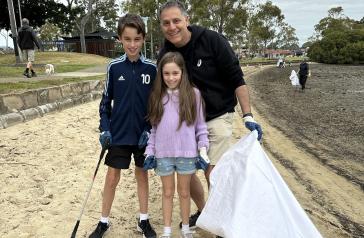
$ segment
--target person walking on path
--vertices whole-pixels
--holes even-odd
[[[169,52],[162,57],[158,65],[157,77],[152,90],[149,102],[148,113],[148,117],[152,126],[151,133],[146,150],[147,160],[153,155],[157,162],[156,170],[157,175],[161,176],[163,190],[162,201],[164,228],[163,234],[160,238],[168,238],[172,237],[172,231],[171,227],[173,206],[173,200],[175,188],[175,171],[177,174],[177,191],[179,196],[180,206],[180,212],[182,220],[181,233],[181,238],[191,238],[193,237],[189,227],[190,203],[190,190],[191,178],[196,170],[196,161],[198,154],[208,162],[207,152],[209,144],[208,139],[208,134],[201,95],[198,89],[193,87],[189,79],[183,58],[181,54],[177,52]]]
[[[107,147],[107,141],[111,142],[106,156],[105,163],[108,167],[103,191],[101,218],[95,230],[89,237],[92,238],[101,238],[110,227],[109,216],[111,208],[115,195],[115,191],[120,178],[121,169],[129,169],[132,154],[135,162],[135,176],[137,184],[137,192],[139,203],[140,214],[137,223],[137,230],[142,233],[143,237],[150,238],[156,238],[156,234],[149,222],[148,209],[149,183],[148,185],[148,172],[143,169],[145,146],[139,149],[138,144],[140,138],[148,124],[146,120],[148,99],[152,85],[156,75],[156,66],[150,61],[146,59],[140,54],[146,34],[144,22],[140,16],[132,14],[127,14],[118,20],[118,33],[119,39],[125,51],[124,55],[110,62],[108,66],[106,82],[99,109],[100,117],[100,142],[103,148]]]
[[[27,18],[23,18],[22,21],[22,27],[19,29],[18,34],[18,43],[21,50],[24,58],[27,62],[27,65],[25,70],[22,74],[28,78],[35,77],[37,76],[33,68],[33,63],[35,59],[35,53],[34,46],[36,45],[39,50],[40,48],[40,44],[32,27],[29,26],[29,21]]]
[[[302,91],[304,91],[307,79],[310,74],[310,72],[308,64],[306,59],[302,59],[304,60],[300,63],[299,70],[299,82],[301,86]]]
[[[260,126],[253,118],[250,107],[248,89],[243,78],[243,74],[239,62],[226,38],[222,35],[214,31],[209,30],[199,26],[189,25],[189,18],[185,8],[181,2],[177,1],[169,1],[160,7],[159,14],[160,26],[165,38],[165,43],[159,54],[159,61],[168,51],[177,51],[181,53],[185,61],[190,80],[199,89],[206,104],[206,119],[208,128],[210,145],[208,153],[211,163],[205,172],[205,176],[209,185],[209,175],[221,156],[230,146],[230,138],[232,134],[233,112],[238,100],[242,111],[245,125],[251,131],[258,130],[258,139],[261,140],[262,136],[262,130]],[[199,210],[190,217],[190,227],[194,227],[197,219],[205,204],[204,194],[202,184],[196,175],[192,175],[191,182],[191,197]]]

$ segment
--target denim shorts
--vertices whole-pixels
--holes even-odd
[[[176,171],[179,174],[185,175],[190,174],[194,174],[196,171],[196,159],[195,157],[191,158],[181,157],[169,157],[165,158],[157,158],[157,166],[155,170],[156,174],[160,176],[167,176],[172,174]]]

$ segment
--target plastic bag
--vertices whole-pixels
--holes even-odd
[[[289,77],[291,81],[291,84],[294,86],[300,86],[299,79],[296,72],[294,71],[296,70],[292,70],[291,73],[290,77]]]
[[[322,237],[283,180],[265,153],[257,140],[257,133],[254,131],[247,136],[241,139],[231,148],[224,154],[210,174],[210,181],[211,185],[208,200],[197,222],[197,226],[214,234],[227,238],[244,238],[242,237],[254,238],[318,238]]]

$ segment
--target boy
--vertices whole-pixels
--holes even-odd
[[[156,234],[154,230],[151,226],[148,219],[148,172],[143,170],[144,156],[144,152],[145,148],[138,149],[138,141],[143,131],[148,126],[145,118],[147,111],[147,103],[152,84],[156,75],[156,66],[152,63],[144,58],[140,53],[145,37],[145,26],[140,16],[132,14],[127,14],[120,18],[118,24],[118,35],[125,51],[124,55],[110,62],[108,69],[105,87],[99,109],[100,117],[100,142],[103,148],[108,148],[108,153],[106,156],[105,163],[108,167],[104,187],[101,218],[95,230],[90,236],[90,238],[101,238],[110,227],[109,216],[112,204],[115,194],[115,190],[120,178],[120,173],[121,169],[128,169],[131,161],[132,154],[135,162],[135,175],[137,183],[137,189],[140,211],[140,215],[137,228],[146,238],[155,238]]]

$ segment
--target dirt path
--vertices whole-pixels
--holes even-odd
[[[322,145],[305,139],[305,146],[298,146],[296,142],[302,140],[302,134],[294,130],[299,128],[289,128],[294,133],[289,133],[289,136],[269,124],[269,121],[273,121],[277,120],[277,115],[288,114],[282,112],[280,108],[269,108],[264,111],[264,117],[255,112],[255,117],[262,125],[264,129],[264,141],[263,145],[269,153],[270,157],[301,204],[319,229],[325,237],[364,237],[364,193],[359,184],[350,180],[351,177],[359,176],[356,170],[360,170],[361,163],[359,158],[355,161],[351,160],[343,161],[348,167],[356,168],[351,171],[351,175],[344,175],[339,171],[327,165],[331,162],[326,162],[318,157],[322,151]],[[251,87],[251,96],[253,105],[265,104],[268,98],[264,98]],[[281,86],[270,90],[277,91]],[[289,125],[285,125],[281,127],[289,127]],[[288,90],[283,87],[283,91]],[[335,155],[341,159],[340,155]],[[292,117],[291,120],[297,120]]]
[[[100,152],[98,144],[98,102],[95,101],[27,122],[0,131],[0,209],[3,214],[0,218],[0,237],[68,237],[71,233],[93,173]],[[294,144],[278,130],[268,125],[267,120],[254,112],[256,118],[264,127],[264,147],[269,151],[270,157],[301,204],[325,237],[361,237],[364,213],[363,202],[363,192],[355,185],[326,168]],[[111,219],[114,226],[107,237],[141,237],[135,231],[136,219],[138,210],[132,169],[123,172],[112,210]],[[87,237],[99,219],[101,195],[106,168],[101,166],[79,227],[78,237]],[[160,233],[163,226],[161,214],[161,187],[159,177],[150,171],[150,211],[152,223]],[[246,132],[237,114],[235,123],[234,140]],[[179,218],[178,205],[173,214],[176,235]],[[213,237],[206,232],[197,229],[196,238]]]

